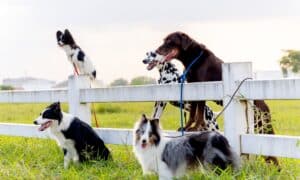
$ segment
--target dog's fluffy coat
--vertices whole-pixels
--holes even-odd
[[[147,119],[144,114],[139,122],[136,123],[133,134],[134,134],[133,145],[134,152],[138,160],[142,167],[144,175],[153,172],[158,174],[160,179],[170,179],[173,177],[180,177],[184,175],[186,170],[193,167],[198,166],[201,164],[205,167],[209,164],[217,166],[222,169],[225,169],[228,165],[232,165],[235,170],[239,167],[239,157],[232,150],[226,138],[218,132],[208,131],[172,139],[168,139],[162,136],[162,131],[159,125],[159,119]]]
[[[94,66],[91,60],[90,59],[76,43],[69,30],[67,28],[64,32],[64,33],[61,31],[57,31],[56,36],[58,45],[66,52],[68,59],[72,64],[74,67],[74,71],[79,74],[82,74],[89,75],[91,79],[95,79],[96,77],[96,71]]]
[[[88,124],[69,114],[65,113],[61,111],[60,103],[56,102],[47,107],[41,114],[33,123],[40,126],[39,130],[43,131],[49,128],[51,134],[56,140],[59,146],[63,149],[64,155],[64,166],[66,169],[69,165],[70,161],[76,162],[80,162],[92,159],[97,160],[102,159],[107,160],[110,156],[110,152],[100,137],[96,133]]]

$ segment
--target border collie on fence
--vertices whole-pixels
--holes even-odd
[[[65,29],[64,33],[60,31],[57,31],[56,36],[58,45],[66,52],[68,59],[72,64],[74,68],[75,73],[78,74],[84,74],[89,75],[91,79],[95,79],[96,77],[96,70],[92,62],[88,56],[86,56],[82,49],[76,44],[74,39],[68,29]]]
[[[56,102],[48,106],[33,123],[40,126],[39,130],[43,131],[49,128],[51,135],[53,135],[57,142],[59,146],[63,149],[64,155],[64,167],[68,168],[70,162],[72,161],[76,163],[89,160],[101,160],[99,159],[107,160],[110,156],[110,151],[105,145],[103,141],[92,128],[91,126],[70,114],[61,111],[60,103]]]
[[[172,62],[165,62],[165,57],[154,52],[150,52],[152,51],[146,53],[146,57],[143,61],[143,63],[147,65],[147,70],[151,70],[155,67],[157,67],[160,76],[158,80],[158,84],[164,84],[179,83],[180,81],[180,75],[179,71]],[[212,131],[218,131],[219,129],[217,122],[215,118],[215,115],[211,109],[207,106],[205,106],[204,109],[203,117],[204,121],[204,125],[200,125],[197,127],[192,127],[193,123],[195,123],[194,119],[189,118],[189,120],[186,125],[185,124],[184,130],[188,131],[192,130],[203,131],[207,130]],[[156,119],[160,119],[161,116],[167,104],[167,102],[162,101],[158,101],[156,102],[155,103],[152,118]],[[190,109],[191,104],[186,102],[184,104],[184,109],[189,112],[191,111],[191,107]],[[168,102],[176,107],[180,107],[180,106],[179,102],[175,101]]]
[[[207,168],[211,165],[216,166],[224,170],[231,164],[236,171],[240,166],[240,159],[230,146],[226,138],[218,132],[208,131],[198,132],[200,133],[169,139],[163,136],[161,127],[160,127],[158,119],[149,119],[143,114],[141,120],[136,123],[133,134],[133,150],[138,160],[142,167],[143,174],[147,174],[153,172],[158,174],[160,179],[171,179],[174,177],[180,177],[184,175],[187,169],[200,166]]]

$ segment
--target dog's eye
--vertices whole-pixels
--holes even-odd
[[[144,134],[144,130],[142,130],[138,129],[137,131],[136,129],[136,134]]]
[[[156,57],[156,53],[152,52],[150,52],[150,56],[154,57],[155,58]]]

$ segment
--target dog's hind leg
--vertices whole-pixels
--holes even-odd
[[[255,115],[254,119],[255,123],[255,130],[260,134],[275,134],[275,132],[272,124],[271,117],[270,109],[269,108],[265,102],[261,100],[255,100],[254,103],[256,107],[255,111]],[[265,161],[269,163],[271,162],[272,163],[275,165],[279,166],[279,163],[277,158],[273,156],[265,156]],[[280,167],[279,168],[280,170]]]
[[[190,131],[189,130],[191,129],[192,125],[195,121],[194,121],[196,113],[197,105],[195,102],[191,102],[190,114],[189,119],[184,128],[184,130]],[[178,130],[180,131],[181,129],[179,128]]]
[[[192,127],[191,131],[199,130],[200,129],[207,128],[206,125],[206,123],[204,119],[205,118],[204,109],[205,105],[205,101],[200,101],[202,102],[195,102],[196,104],[196,110],[194,118],[195,124],[193,128]]]

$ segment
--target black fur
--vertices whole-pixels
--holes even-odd
[[[77,57],[78,61],[82,61],[83,63],[84,59],[84,55],[85,56],[84,52],[80,50],[78,53]]]
[[[45,111],[41,114],[42,116],[42,118],[47,119],[53,119],[58,120],[58,124],[62,123],[61,122],[62,116],[60,105],[60,104],[61,103],[57,102],[55,103],[54,103],[48,106]]]
[[[157,128],[156,128],[158,125],[159,124],[159,120],[158,119],[154,119],[150,121],[151,129],[151,131],[149,135],[151,138],[151,135],[155,137],[154,142],[155,145],[157,146],[159,143],[161,139],[160,135]]]
[[[82,121],[77,118],[74,118],[70,125],[70,127],[66,130],[61,132],[64,134],[64,135],[66,139],[72,139],[75,143],[75,147],[77,151],[79,154],[79,160],[82,161],[90,159],[96,159],[100,158],[106,160],[108,159],[110,152],[105,146],[103,141],[89,125]]]
[[[67,153],[67,149],[63,148],[64,157]]]
[[[224,154],[227,156],[229,156],[231,152],[230,151],[230,147],[229,143],[226,138],[223,137],[225,136],[223,136],[219,134],[220,135],[214,136],[212,139],[212,143],[211,141],[212,146],[218,149]]]
[[[96,70],[92,72],[92,75],[95,79],[96,78]]]

